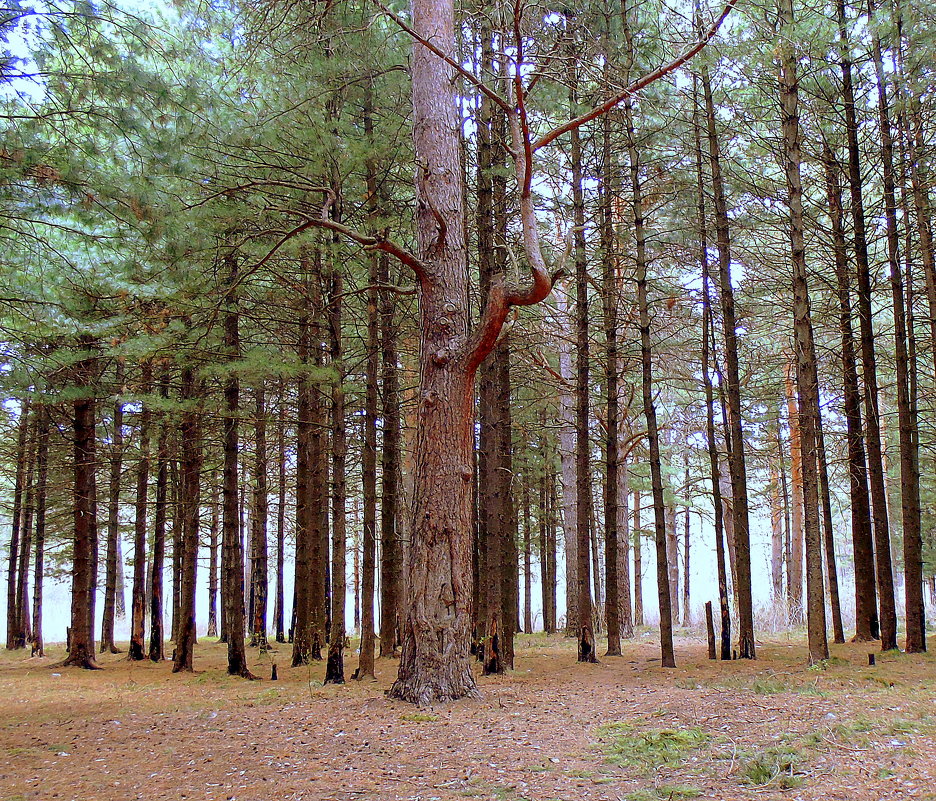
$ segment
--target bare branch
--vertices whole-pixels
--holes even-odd
[[[668,63],[634,81],[617,94],[586,112],[554,128],[533,143],[533,152],[549,144],[557,138],[582,125],[605,114],[627,98],[632,96],[656,81],[666,76],[684,65],[702,50],[715,35],[725,19],[739,0],[728,0],[721,13],[699,40],[675,59]]]
[[[395,257],[402,263],[412,269],[421,283],[427,275],[426,266],[417,257],[401,246],[380,234],[372,236],[368,235],[328,218],[328,209],[331,203],[326,201],[320,216],[310,216],[304,212],[292,209],[276,209],[284,213],[306,218],[303,222],[283,235],[277,242],[272,249],[245,272],[252,273],[264,265],[290,239],[311,228],[321,228],[333,231],[361,245],[366,249],[383,251]]]

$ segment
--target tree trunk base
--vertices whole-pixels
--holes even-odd
[[[435,703],[442,703],[467,698],[480,700],[482,696],[469,669],[458,672],[443,670],[429,676],[428,671],[414,671],[415,675],[398,678],[387,692],[387,697],[415,704],[420,707],[428,707]]]
[[[753,637],[743,637],[739,639],[738,647],[739,653],[739,658],[744,659],[756,659],[755,643]]]
[[[94,659],[93,653],[89,653],[87,649],[83,648],[78,648],[74,653],[70,653],[65,659],[51,666],[53,668],[76,667],[91,670],[99,670],[103,669]]]
[[[343,655],[339,649],[338,651],[329,653],[326,665],[326,672],[323,684],[345,684],[343,659]]]

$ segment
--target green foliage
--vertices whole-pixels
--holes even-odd
[[[797,774],[796,769],[805,760],[805,756],[796,747],[785,745],[769,747],[758,751],[741,761],[739,770],[743,783],[758,787],[772,785],[784,789],[792,789],[801,785],[802,777]]]
[[[635,768],[647,774],[662,766],[672,766],[680,764],[690,753],[705,746],[711,741],[711,737],[697,726],[678,729],[642,729],[628,723],[616,722],[603,725],[598,728],[597,733],[606,761],[617,766]]]

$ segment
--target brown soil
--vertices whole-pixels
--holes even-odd
[[[781,641],[762,644],[757,662],[709,663],[700,639],[685,637],[678,643],[676,670],[662,670],[650,632],[625,646],[625,656],[593,665],[576,665],[570,641],[538,635],[519,638],[516,671],[503,677],[478,678],[485,698],[422,711],[383,697],[396,665],[378,660],[379,682],[322,687],[323,663],[308,669],[288,669],[288,645],[265,658],[251,651],[252,668],[268,680],[250,683],[224,675],[224,646],[203,642],[196,649],[197,675],[171,675],[171,664],[129,664],[119,656],[102,657],[103,671],[51,668],[61,648],[42,661],[5,653],[0,660],[0,799],[101,799],[283,801],[444,801],[467,798],[507,801],[705,799],[936,799],[936,660],[931,656],[878,655],[877,667],[867,666],[868,644],[836,646],[826,670],[806,670],[802,646]],[[277,659],[280,681],[268,681],[272,659]]]

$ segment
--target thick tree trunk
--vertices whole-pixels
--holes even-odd
[[[180,473],[179,496],[181,536],[180,597],[173,672],[194,671],[194,648],[196,641],[196,608],[197,562],[199,543],[199,517],[201,468],[202,464],[200,411],[197,407],[198,393],[194,370],[189,364],[181,370],[181,399],[183,407],[179,431],[180,439]]]
[[[720,147],[717,134],[714,104],[708,72],[703,70],[702,78],[705,101],[710,163],[716,219],[716,236],[719,258],[719,278],[725,346],[726,391],[730,429],[730,443],[729,464],[732,486],[732,500],[735,579],[734,588],[739,614],[739,654],[741,658],[755,658],[751,574],[748,501],[741,399],[736,315],[733,289],[731,282],[731,263],[729,219],[721,169]]]
[[[132,661],[141,661],[146,658],[145,631],[146,603],[146,556],[148,493],[149,480],[151,412],[147,402],[143,401],[141,405],[139,429],[139,456],[136,467],[135,505],[134,512],[134,538],[133,581],[131,595],[130,641],[128,651],[128,659]],[[143,362],[140,389],[143,395],[151,390],[152,370],[151,363],[147,360]]]
[[[120,484],[122,466],[123,436],[123,405],[119,397],[114,405],[109,484],[107,538],[105,564],[105,589],[100,648],[101,652],[120,653],[114,642],[114,633],[117,599],[118,552],[120,535],[119,528]],[[116,377],[117,394],[123,393],[123,365],[118,361]]]
[[[73,502],[74,534],[72,560],[71,614],[68,655],[60,665],[96,669],[93,627],[93,596],[95,584],[92,572],[94,564],[93,554],[98,545],[95,482],[96,436],[94,385],[98,360],[89,352],[95,343],[83,337],[79,345],[87,350],[74,367],[76,392],[80,395],[73,403],[73,437],[74,469]]]

